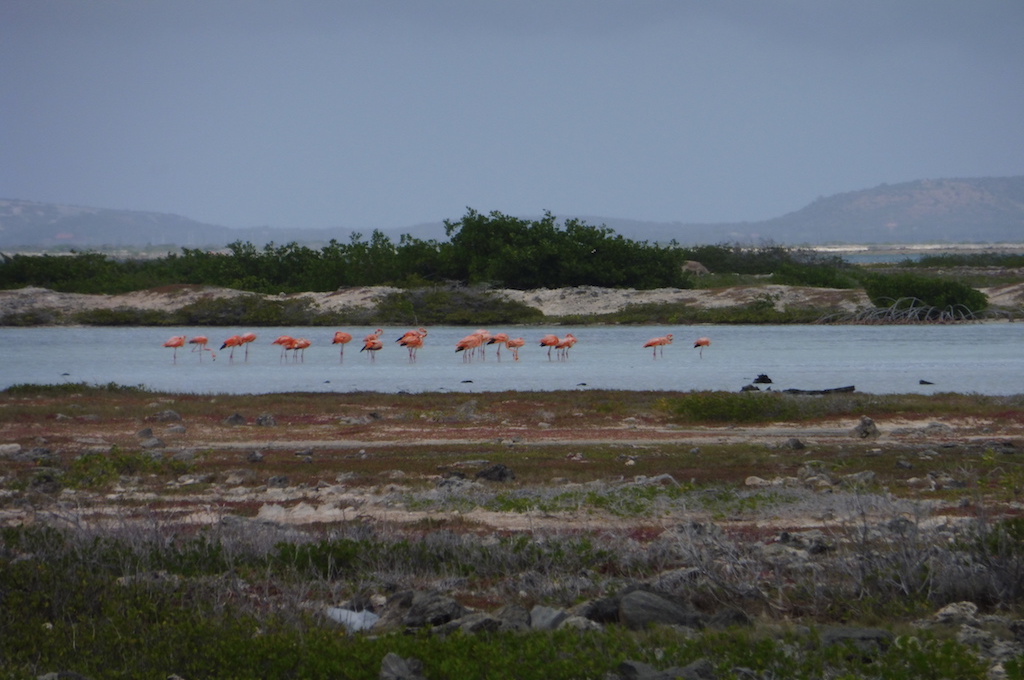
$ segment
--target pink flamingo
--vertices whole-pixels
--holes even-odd
[[[196,336],[188,340],[188,343],[195,345],[191,351],[193,352],[200,351],[200,362],[202,359],[202,352],[209,351],[213,359],[215,359],[216,355],[212,350],[207,347],[209,340],[207,336]]]
[[[346,344],[352,341],[353,337],[351,334],[343,331],[336,331],[331,344],[340,344],[340,359],[343,359],[344,348]]]
[[[173,359],[172,361],[176,363],[176,353],[178,348],[183,347],[186,341],[186,336],[173,336],[162,345],[165,347],[170,347],[174,349]]]
[[[493,335],[488,339],[487,344],[498,344],[496,351],[496,357],[500,362],[500,351],[502,343],[507,345],[509,338],[507,333],[498,333]]]
[[[660,350],[663,356],[663,350],[664,346],[672,343],[673,339],[673,334],[666,334],[668,335],[652,338],[644,344],[644,348],[652,347],[652,355],[656,357]]]
[[[295,339],[288,335],[281,335],[273,341],[271,344],[281,345],[281,351],[280,358],[282,361],[285,357],[290,345]]]
[[[407,332],[400,338],[396,342],[408,349],[410,361],[416,361],[416,353],[419,348],[423,346],[424,340],[428,333],[426,329],[422,327],[416,330],[411,330]]]
[[[244,357],[247,362],[248,356],[248,345],[253,342],[257,339],[257,334],[250,332],[240,335],[241,343],[245,348],[245,355]]]
[[[526,344],[525,338],[519,337],[521,338],[509,339],[505,342],[506,347],[512,352],[515,361],[519,361],[519,357],[518,350]]]
[[[701,337],[696,340],[694,344],[694,348],[700,347],[699,354],[702,359],[703,348],[711,345],[711,340],[706,337]]]
[[[376,352],[380,351],[383,347],[383,343],[377,335],[371,335],[366,338],[363,346],[360,351],[368,351],[372,361],[375,361]]]
[[[464,352],[463,357],[464,362],[472,360],[473,353],[480,347],[483,342],[482,336],[477,333],[472,333],[458,341],[455,352]]]
[[[231,348],[231,351],[228,359],[233,360],[233,353],[236,347],[243,345],[244,343],[241,335],[234,335],[225,340],[219,349],[222,351],[226,348]]]

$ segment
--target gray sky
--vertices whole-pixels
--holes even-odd
[[[1024,175],[1024,3],[1019,0],[407,0],[0,0],[0,197],[174,213],[224,226],[335,227],[367,231],[463,216],[466,207],[519,215],[578,215],[684,222],[755,221],[793,212],[820,196],[920,178]]]

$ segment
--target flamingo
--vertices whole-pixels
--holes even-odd
[[[351,334],[343,331],[336,331],[331,344],[341,344],[340,353],[340,359],[343,359],[344,348],[346,344],[352,341],[353,337]]]
[[[173,362],[176,362],[176,353],[178,348],[183,347],[186,341],[186,336],[173,336],[162,345],[165,347],[170,347],[174,349]]]
[[[374,332],[368,335],[364,339],[364,344],[378,339],[383,333],[383,329],[377,328]]]
[[[458,341],[455,352],[466,352],[463,355],[463,361],[471,361],[473,353],[480,347],[483,342],[482,336],[475,332]]]
[[[424,345],[424,340],[428,333],[426,329],[422,327],[416,330],[411,330],[407,332],[400,338],[396,342],[408,348],[410,361],[415,361],[416,357],[416,351]]]
[[[558,351],[563,359],[567,359],[569,350],[576,344],[577,338],[571,333],[569,333],[555,346],[557,351]]]
[[[240,335],[241,342],[245,347],[245,359],[247,362],[248,356],[248,344],[254,342],[257,338],[257,334],[250,332]]]
[[[292,341],[290,349],[294,351],[294,356],[296,360],[304,361],[304,350],[312,344],[310,340],[303,338],[297,338]],[[301,351],[301,359],[299,359],[300,353]]]
[[[660,349],[662,355],[664,346],[672,343],[673,339],[673,334],[666,334],[668,335],[652,338],[644,344],[644,348],[651,347],[652,349],[652,355],[656,357]]]
[[[496,357],[500,362],[500,352],[501,344],[507,344],[509,337],[507,333],[498,333],[493,335],[488,339],[487,344],[498,344],[496,351]]]
[[[211,352],[212,358],[216,357],[215,353],[207,347],[209,340],[207,336],[196,336],[188,340],[188,344],[192,344],[195,345],[191,351],[193,352],[200,351],[200,362],[202,359],[202,352],[207,351]]]
[[[694,348],[700,347],[699,354],[702,359],[702,352],[704,347],[710,346],[711,342],[710,338],[705,337],[701,337],[696,340],[694,344]]]
[[[519,361],[519,357],[518,350],[526,344],[525,338],[519,337],[521,338],[509,339],[505,342],[506,347],[512,352],[515,361]]]
[[[230,347],[231,349],[229,359],[233,360],[233,353],[235,348],[244,344],[241,335],[234,335],[225,340],[220,348],[222,351],[226,348]]]
[[[540,346],[544,347],[544,346],[548,347],[548,356],[550,360],[551,354],[551,349],[557,346],[562,340],[556,335],[552,334],[548,334],[541,338],[540,342]]]
[[[377,335],[372,334],[366,338],[363,346],[360,351],[368,351],[372,361],[375,361],[375,354],[383,348],[383,343]]]
[[[486,360],[485,352],[485,348],[492,336],[488,330],[484,329],[478,329],[473,333],[480,338],[480,342],[474,349],[474,353],[479,353],[482,360]]]
[[[289,345],[295,340],[291,336],[285,335],[281,335],[270,344],[281,345],[281,352],[280,359],[284,359],[286,353],[289,349]]]

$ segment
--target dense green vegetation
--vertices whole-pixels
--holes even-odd
[[[884,318],[894,309],[903,320],[926,321],[973,318],[988,307],[986,297],[972,287],[1019,266],[1022,256],[986,254],[932,256],[891,269],[854,266],[839,257],[769,244],[757,247],[723,244],[682,247],[674,242],[662,245],[625,239],[608,228],[570,219],[560,225],[551,213],[532,221],[493,212],[485,215],[470,208],[460,220],[444,222],[449,241],[420,240],[404,234],[397,244],[377,230],[367,239],[355,232],[347,244],[333,240],[318,250],[295,243],[257,247],[247,242],[231,242],[222,253],[186,248],[159,258],[127,259],[91,252],[62,255],[0,255],[0,290],[34,286],[62,292],[112,294],[185,285],[209,285],[254,293],[229,300],[202,301],[171,313],[126,309],[81,311],[66,318],[42,309],[4,317],[2,325],[73,323],[96,325],[183,325],[225,323],[252,325],[326,325],[380,322],[442,324],[528,323],[540,320],[536,310],[487,294],[490,288],[532,289],[589,286],[644,289],[776,284],[845,289],[864,288]],[[677,305],[635,307],[596,321],[615,323],[807,323],[827,317],[832,310],[776,310],[770,294],[760,301],[725,310],[691,309]],[[326,292],[350,287],[379,285],[399,286],[404,292],[390,296],[375,310],[352,309],[327,314],[314,310],[305,299],[266,299],[260,296],[304,292]],[[963,279],[956,267],[989,268],[984,278]],[[699,277],[682,267],[689,259],[702,263],[712,274]],[[867,309],[868,319],[878,321],[879,315]],[[907,273],[912,266],[923,273]]]
[[[177,284],[202,284],[267,294],[333,290],[354,286],[393,285],[412,289],[441,284],[476,285],[523,289],[585,285],[646,289],[660,287],[692,287],[698,282],[680,267],[687,260],[699,260],[712,271],[744,276],[773,276],[780,283],[837,287],[856,287],[858,270],[838,258],[776,246],[749,248],[732,245],[711,245],[688,248],[628,240],[605,227],[595,227],[573,219],[559,225],[551,213],[533,222],[495,212],[486,215],[470,209],[460,221],[446,221],[449,242],[425,241],[403,235],[398,245],[376,230],[367,241],[357,232],[348,244],[332,241],[318,251],[295,243],[258,247],[246,242],[231,242],[223,253],[186,248],[156,259],[118,259],[98,253],[4,256],[0,269],[0,288],[36,286],[64,292],[113,294]]]

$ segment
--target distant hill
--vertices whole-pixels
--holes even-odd
[[[1017,177],[921,180],[822,197],[797,212],[758,222],[699,224],[676,222],[653,222],[579,215],[556,215],[560,220],[575,216],[592,225],[606,225],[617,233],[634,240],[667,242],[673,239],[684,245],[716,243],[773,243],[789,245],[919,243],[991,243],[1024,241],[1024,176]],[[352,230],[289,229],[266,227],[238,229],[206,224],[173,214],[83,207],[15,200],[0,200],[0,249],[123,248],[174,248],[181,247],[220,248],[233,241],[248,241],[262,247],[266,242],[285,243],[295,241],[315,246],[334,239],[347,243]],[[440,222],[382,231],[396,241],[402,233],[423,239],[445,239]],[[368,237],[373,226],[358,230]]]

